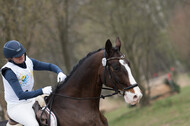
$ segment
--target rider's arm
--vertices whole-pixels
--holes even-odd
[[[54,64],[42,62],[34,59],[33,58],[29,58],[32,60],[33,64],[33,69],[36,70],[46,70],[54,72],[58,74],[59,72],[63,72],[62,71],[59,67]]]
[[[14,72],[10,69],[5,69],[7,70],[3,72],[3,74],[4,78],[8,81],[15,93],[19,99],[19,100],[28,99],[35,97],[39,95],[43,94],[42,89],[38,89],[33,91],[26,91],[24,92],[21,87],[19,82]]]

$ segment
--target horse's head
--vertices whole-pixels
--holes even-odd
[[[104,67],[104,72],[102,72],[101,77],[103,81],[104,79],[103,83],[107,86],[113,88],[116,92],[121,91],[123,92],[123,95],[126,102],[133,105],[139,102],[142,97],[142,94],[140,89],[137,84],[137,83],[134,78],[131,71],[129,62],[125,57],[120,51],[121,45],[119,38],[117,38],[116,41],[116,46],[112,48],[112,44],[110,40],[107,40],[105,47],[104,57],[102,60],[102,64]]]

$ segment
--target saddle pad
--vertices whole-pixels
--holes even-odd
[[[55,115],[51,110],[51,115],[50,113],[51,117],[50,126],[57,126],[57,120]],[[45,110],[49,115],[50,111],[49,108],[46,108]],[[42,109],[44,109],[43,107]]]

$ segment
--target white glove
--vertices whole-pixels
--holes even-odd
[[[49,86],[42,88],[43,95],[44,94],[48,94],[49,95],[52,91],[52,87],[50,86]]]
[[[59,71],[57,78],[57,82],[61,82],[65,80],[66,76],[64,73],[60,72]]]

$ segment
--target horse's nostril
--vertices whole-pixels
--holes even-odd
[[[137,95],[134,95],[133,98],[135,100],[138,98]]]

